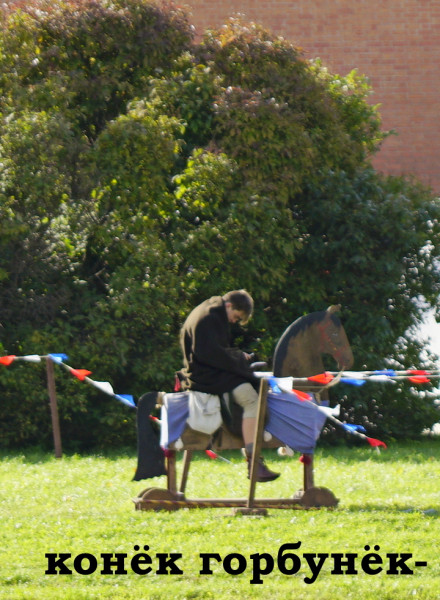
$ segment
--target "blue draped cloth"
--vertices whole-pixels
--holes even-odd
[[[277,393],[269,392],[267,398],[267,421],[264,429],[294,450],[303,453],[313,454],[318,438],[326,420],[326,415],[317,408],[313,401],[302,401],[293,393]],[[179,392],[175,393],[165,394],[161,411],[161,431],[160,444],[163,448],[167,448],[181,437],[185,429],[189,413],[189,392]]]
[[[163,448],[167,448],[183,434],[189,414],[189,392],[178,392],[164,395],[161,410],[161,429],[160,444]]]
[[[267,397],[268,417],[265,428],[269,433],[294,450],[303,453],[313,454],[317,440],[327,418],[325,414],[319,410],[313,400],[309,401],[301,401],[294,393],[274,393],[270,392]]]

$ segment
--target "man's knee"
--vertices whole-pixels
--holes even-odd
[[[238,386],[232,391],[232,395],[234,400],[237,404],[243,408],[243,418],[254,418],[257,416],[258,408],[258,394],[254,388],[251,384],[246,382]]]

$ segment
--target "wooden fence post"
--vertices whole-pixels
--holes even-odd
[[[62,458],[62,449],[60,429],[55,384],[54,367],[52,359],[48,357],[46,359],[47,381],[50,405],[52,424],[54,442],[55,452],[55,458]]]

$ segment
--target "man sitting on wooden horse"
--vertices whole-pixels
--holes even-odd
[[[218,395],[221,399],[223,407],[225,409],[225,396],[230,395],[233,401],[243,409],[242,432],[248,464],[248,476],[251,463],[258,405],[258,389],[260,382],[250,367],[250,355],[230,346],[231,330],[229,326],[233,323],[245,324],[253,314],[253,299],[246,290],[233,290],[222,296],[214,296],[203,302],[190,313],[182,327],[180,340],[183,357],[184,366],[179,375],[183,389],[198,391]],[[261,457],[258,464],[257,482],[272,481],[280,475],[269,470]]]

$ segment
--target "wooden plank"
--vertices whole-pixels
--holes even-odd
[[[210,499],[206,498],[194,499],[158,499],[152,498],[144,499],[135,497],[134,501],[137,510],[148,510],[169,509],[174,510],[177,508],[221,508],[225,507],[240,508],[238,507],[248,508],[248,498],[238,499]],[[284,499],[276,498],[274,499],[266,498],[254,499],[252,508],[265,509],[274,508],[272,509],[302,508],[301,499],[289,498]]]
[[[259,397],[258,402],[258,410],[254,438],[253,453],[250,472],[250,479],[249,492],[247,504],[247,508],[252,508],[254,504],[256,484],[257,472],[259,459],[262,446],[263,433],[265,421],[268,386],[268,381],[263,378],[260,383]]]

